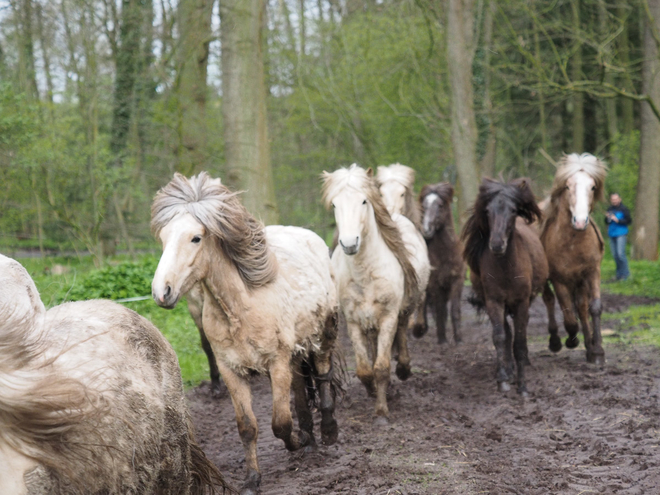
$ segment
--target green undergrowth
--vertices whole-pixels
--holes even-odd
[[[632,306],[624,312],[608,315],[607,320],[603,327],[614,322],[619,329],[615,329],[614,334],[608,336],[606,331],[604,337],[605,342],[626,344],[627,345],[652,345],[660,348],[660,304],[648,305]],[[632,331],[622,331],[622,329],[632,329]]]
[[[152,255],[144,255],[133,261],[127,256],[116,256],[109,260],[106,266],[100,269],[95,268],[91,257],[51,257],[43,259],[23,259],[19,260],[31,275],[40,293],[42,300],[48,308],[64,302],[99,298],[116,300],[151,295],[151,282],[159,259]],[[161,309],[150,297],[144,301],[122,303],[127,307],[137,312],[152,322],[163,333],[174,349],[178,357],[184,383],[187,387],[194,386],[209,376],[208,362],[201,348],[199,334],[183,300],[174,310]]]

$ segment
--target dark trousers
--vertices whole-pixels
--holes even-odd
[[[616,278],[619,280],[624,280],[628,278],[630,274],[625,249],[628,236],[624,235],[610,239],[610,243],[612,254],[616,264]]]

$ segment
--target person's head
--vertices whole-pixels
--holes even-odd
[[[618,193],[612,193],[610,196],[610,201],[611,205],[616,206],[620,205],[621,203],[621,198]]]

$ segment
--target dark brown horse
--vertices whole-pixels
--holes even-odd
[[[426,332],[427,327],[426,318],[428,311],[432,311],[436,322],[437,337],[440,344],[447,343],[446,330],[448,302],[451,302],[451,318],[455,343],[459,343],[461,339],[460,331],[461,315],[460,302],[465,276],[465,265],[462,258],[462,246],[455,232],[451,207],[453,196],[453,188],[450,183],[443,182],[423,186],[419,199],[422,211],[421,231],[426,241],[432,270],[427,288],[426,297],[425,323],[423,327],[417,326],[413,332],[414,337],[422,337]]]
[[[600,265],[603,255],[603,238],[596,224],[589,218],[594,202],[602,199],[607,167],[592,154],[585,153],[581,155],[573,154],[564,157],[557,172],[541,232],[541,240],[545,249],[550,269],[550,278],[563,312],[565,328],[568,334],[566,346],[573,349],[579,344],[577,314],[581,322],[585,341],[587,361],[600,364],[604,361],[600,324],[602,308],[600,297]],[[549,285],[544,290],[543,296],[549,315],[550,349],[557,353],[562,347],[554,314],[555,299]],[[589,315],[593,323],[590,327]]]
[[[548,278],[548,264],[538,234],[529,224],[542,216],[527,179],[517,179],[508,183],[503,183],[485,178],[481,185],[472,213],[463,230],[462,237],[465,244],[464,257],[470,267],[475,305],[485,308],[493,327],[493,340],[497,354],[497,364],[496,377],[500,391],[509,391],[509,381],[513,379],[512,333],[506,316],[512,316],[515,334],[513,338],[513,352],[517,367],[517,392],[523,396],[527,396],[524,368],[528,361],[528,353],[526,332],[529,316],[529,306],[536,294],[541,291]]]

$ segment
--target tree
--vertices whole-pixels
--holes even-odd
[[[265,0],[229,0],[220,2],[222,55],[221,53],[224,134],[226,163],[226,183],[232,188],[244,191],[243,202],[247,209],[268,225],[279,221],[271,166],[267,124],[266,91],[264,77],[264,48],[263,35],[265,8]]]
[[[649,101],[641,103],[641,135],[639,173],[635,211],[636,215],[633,243],[633,258],[638,259],[658,260],[659,213],[660,201],[660,121],[650,107]],[[644,57],[642,73],[642,92],[656,102],[660,102],[660,55],[659,51],[660,39],[660,0],[644,0],[647,11],[644,34]]]

